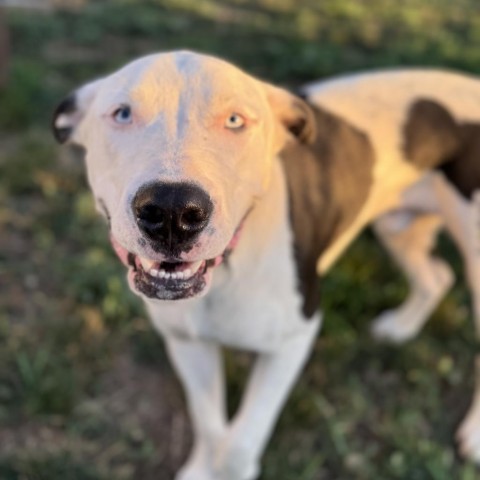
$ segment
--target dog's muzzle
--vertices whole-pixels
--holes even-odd
[[[199,235],[208,224],[213,211],[213,204],[208,195],[200,188],[193,184],[185,183],[153,183],[143,186],[134,197],[132,208],[138,228],[155,253],[151,259],[129,251],[125,248],[111,235],[110,239],[115,251],[122,262],[129,269],[128,278],[130,286],[133,291],[152,299],[165,300],[178,300],[199,296],[206,291],[211,282],[212,270],[223,263],[237,245],[246,215],[240,223],[223,253],[215,257],[194,261],[182,261],[186,253],[192,250]]]
[[[126,249],[111,235],[110,239],[116,253],[123,263],[129,269],[128,276],[129,284],[132,290],[152,299],[165,300],[177,300],[195,297],[205,292],[211,281],[212,270],[224,262],[232,252],[238,243],[243,224],[242,222],[222,254],[214,258],[192,262],[170,261],[155,261],[130,252]]]

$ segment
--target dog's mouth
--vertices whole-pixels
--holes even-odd
[[[137,293],[142,294],[148,298],[162,300],[179,300],[199,296],[209,284],[211,279],[211,270],[223,262],[228,252],[226,251],[221,255],[212,259],[202,260],[193,262],[175,261],[163,261],[159,262],[136,255],[130,252],[120,252],[118,244],[112,239],[116,252],[128,267],[128,278],[131,289]],[[126,253],[126,262],[124,261]]]
[[[171,262],[167,261],[150,263],[150,261],[146,262],[144,258],[132,255],[130,262],[131,268],[129,278],[131,285],[135,290],[149,298],[164,300],[176,300],[190,298],[200,295],[206,288],[210,282],[211,270],[222,263],[224,259],[223,255],[217,257],[213,259],[203,260],[192,262]]]
[[[206,291],[211,281],[212,270],[222,264],[232,252],[238,242],[243,222],[241,223],[223,253],[213,258],[195,261],[179,261],[175,260],[157,261],[137,255],[127,250],[117,242],[113,236],[110,237],[113,248],[124,265],[128,267],[128,278],[131,289],[135,292],[152,299],[165,300],[180,300],[199,296]]]

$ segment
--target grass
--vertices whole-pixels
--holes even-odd
[[[58,10],[49,14],[17,10],[8,11],[13,48],[9,86],[0,93],[0,479],[125,480],[171,479],[192,442],[181,390],[169,366],[160,338],[154,333],[139,302],[128,291],[122,270],[107,243],[105,227],[95,214],[79,157],[54,145],[49,132],[50,115],[57,101],[78,84],[107,72],[138,55],[160,49],[185,48],[208,51],[234,61],[256,75],[289,86],[342,72],[403,65],[433,65],[480,73],[480,8],[474,0],[407,0],[395,3],[389,0],[259,0],[197,1],[191,0],[111,1],[91,2],[81,11]],[[449,241],[443,237],[438,250],[454,264],[459,280],[418,339],[399,349],[373,343],[368,334],[369,321],[382,310],[398,304],[406,294],[406,284],[368,231],[356,242],[325,281],[319,294],[325,313],[325,329],[316,344],[311,360],[289,401],[265,456],[262,480],[384,479],[421,480],[478,479],[477,469],[457,457],[453,437],[472,395],[475,342],[459,258]],[[228,355],[231,408],[236,404],[249,363],[247,356]]]

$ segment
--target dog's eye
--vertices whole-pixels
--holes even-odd
[[[225,127],[229,129],[240,129],[245,126],[245,120],[241,115],[234,113],[227,118],[227,119],[225,123]]]
[[[130,124],[132,121],[132,116],[131,107],[127,105],[123,105],[114,111],[112,116],[116,123],[123,124]]]

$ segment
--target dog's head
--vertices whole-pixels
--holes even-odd
[[[89,180],[99,210],[110,220],[112,244],[124,264],[129,267],[129,281],[133,290],[149,298],[164,300],[184,299],[207,292],[214,267],[220,264],[225,253],[234,248],[240,234],[242,223],[255,202],[268,188],[272,164],[276,155],[288,141],[308,141],[313,133],[312,115],[306,103],[287,92],[253,78],[232,65],[212,57],[183,51],[153,55],[137,60],[111,75],[81,87],[58,106],[53,119],[54,134],[60,142],[70,142],[84,146]]]

